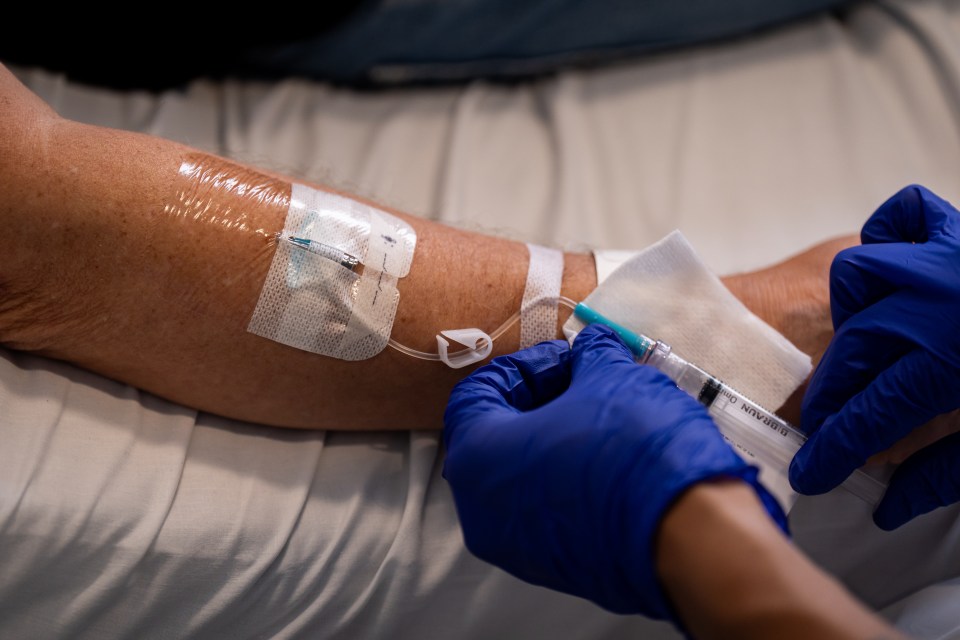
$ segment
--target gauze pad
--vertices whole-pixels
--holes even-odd
[[[363,360],[374,356],[387,346],[399,302],[398,278],[408,275],[416,244],[416,233],[410,225],[396,217],[373,207],[338,195],[294,183],[289,209],[272,263],[248,329],[252,333],[300,349],[345,360]]]
[[[631,331],[671,345],[673,352],[719,379],[714,383],[717,389],[730,387],[707,404],[721,431],[743,458],[759,467],[761,480],[788,513],[797,496],[790,485],[787,471],[790,459],[803,440],[802,435],[772,417],[768,419],[763,408],[777,409],[806,378],[811,368],[810,358],[798,350],[777,332],[745,308],[700,261],[681,234],[674,232],[658,243],[624,261],[620,255],[597,262],[598,278],[606,277],[584,303],[607,318]],[[564,326],[565,335],[570,339],[585,325],[575,315]],[[622,262],[612,273],[602,273],[607,262]],[[744,398],[731,395],[734,389],[761,406],[752,405]],[[691,393],[691,386],[680,386]],[[866,489],[876,490],[873,482]]]
[[[740,303],[706,267],[680,232],[675,232],[624,262],[614,271],[583,302],[609,318],[631,330],[670,344],[675,352],[695,363],[766,408],[777,409],[806,378],[812,369],[811,359]],[[564,326],[564,332],[569,338],[585,326],[572,315]]]

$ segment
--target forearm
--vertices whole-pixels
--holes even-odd
[[[663,520],[658,537],[657,566],[665,589],[687,628],[696,638],[900,638],[900,634],[854,599],[841,585],[818,569],[792,545],[772,523],[750,486],[736,481],[697,485],[682,497]]]
[[[419,361],[387,349],[369,360],[350,362],[293,349],[246,331],[272,258],[289,202],[289,183],[164,140],[49,118],[22,135],[16,154],[3,159],[0,234],[5,244],[0,261],[3,301],[0,310],[0,339],[7,346],[63,359],[184,404],[228,416],[270,424],[299,427],[376,428],[438,427],[449,388],[467,371],[452,371],[440,363]],[[400,303],[392,335],[403,344],[433,352],[439,330],[472,327],[491,331],[519,309],[526,277],[528,254],[523,244],[461,231],[394,212],[417,230],[418,242],[410,273],[399,281]],[[225,188],[199,188],[180,172],[185,163],[236,176],[260,189],[261,197],[242,196]],[[566,255],[562,293],[579,300],[596,285],[590,256]],[[516,328],[496,341],[497,352],[514,351],[518,345]]]
[[[246,332],[272,258],[289,203],[290,181],[157,138],[63,121],[0,66],[0,239],[0,344],[66,360],[181,403],[215,413],[268,424],[302,427],[371,428],[438,427],[449,388],[471,369],[451,370],[439,363],[414,360],[389,349],[368,360],[350,362],[296,350]],[[435,351],[438,331],[475,326],[490,332],[519,309],[527,268],[527,250],[519,243],[461,231],[394,212],[416,228],[419,240],[409,276],[399,279],[400,300],[392,337],[419,350]],[[785,298],[772,283],[783,280],[776,269],[725,279],[735,295],[801,346],[810,322],[783,323]],[[581,300],[596,284],[591,256],[566,254],[562,294]],[[815,296],[827,269],[796,269],[798,283]],[[253,189],[245,193],[198,179],[196,170],[236,179]],[[518,346],[516,327],[496,342],[497,353],[510,352]]]

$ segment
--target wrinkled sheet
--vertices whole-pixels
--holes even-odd
[[[960,5],[930,0],[864,4],[842,16],[826,16],[751,38],[508,87],[477,83],[466,87],[358,93],[303,82],[194,84],[181,93],[123,95],[72,85],[48,73],[19,69],[21,78],[67,118],[155,134],[273,169],[346,188],[423,216],[533,242],[573,248],[641,248],[679,227],[711,268],[726,272],[762,266],[835,234],[855,232],[873,208],[907,182],[920,182],[960,202]],[[553,638],[678,638],[665,624],[607,614],[585,602],[521,583],[471,558],[463,547],[448,489],[440,476],[440,435],[430,432],[366,433],[280,431],[197,413],[65,364],[0,350],[0,637],[70,637]],[[870,604],[922,637],[960,637],[951,612],[960,602],[960,534],[956,509],[943,509],[891,534],[872,527],[867,506],[843,491],[799,502],[790,518],[799,545]]]

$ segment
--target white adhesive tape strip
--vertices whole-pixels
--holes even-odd
[[[248,328],[250,332],[296,348],[345,360],[362,360],[376,355],[387,345],[399,302],[398,279],[408,274],[416,245],[416,235],[412,227],[398,218],[368,205],[334,194],[294,183],[288,213],[272,264]]]
[[[526,244],[530,257],[526,283],[521,306],[521,326],[520,347],[525,348],[544,341],[555,339],[557,334],[558,311],[557,307],[561,289],[563,269],[563,253],[559,250],[531,244]]]

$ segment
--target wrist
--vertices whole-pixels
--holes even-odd
[[[775,265],[755,271],[721,278],[724,285],[752,312],[792,342],[796,347],[810,356],[816,366],[833,335],[829,296],[829,269],[834,256],[843,249],[857,243],[855,235],[827,241]],[[801,385],[776,413],[796,425],[800,420],[800,409],[806,385]]]
[[[657,538],[656,565],[664,590],[688,629],[695,637],[784,638],[830,637],[835,638],[898,637],[895,631],[861,605],[835,581],[821,572],[794,547],[768,516],[754,489],[747,483],[732,480],[695,485],[679,499],[663,519]]]
[[[722,282],[746,307],[784,335],[817,363],[833,333],[829,296],[829,271],[833,258],[842,250],[859,242],[856,236],[846,236],[824,242],[772,266],[751,272],[722,277]]]
[[[768,575],[755,571],[759,567],[776,566],[779,553],[789,546],[762,506],[752,487],[742,481],[728,480],[698,484],[685,493],[664,517],[657,540],[656,553],[657,568],[665,591],[676,607],[679,616],[695,636],[708,629],[721,635],[743,633],[752,620],[761,620],[789,605],[783,596],[766,583]]]

